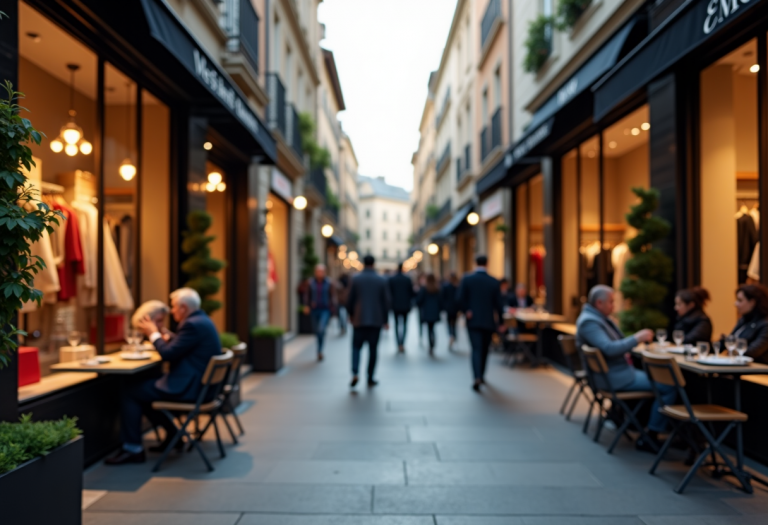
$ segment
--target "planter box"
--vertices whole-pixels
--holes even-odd
[[[253,371],[260,372],[278,372],[283,366],[283,336],[277,338],[255,337],[251,337],[251,343],[249,347],[250,360],[253,367]]]
[[[0,497],[2,501],[0,512],[0,522],[11,524],[33,524],[80,525],[82,520],[83,458],[83,438],[80,436],[55,449],[46,456],[35,458],[0,476]]]
[[[301,334],[312,334],[314,333],[311,316],[300,312],[298,314],[299,318],[298,327],[299,327],[298,332]]]

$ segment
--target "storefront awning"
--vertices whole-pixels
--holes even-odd
[[[258,116],[251,109],[245,96],[239,88],[220,67],[216,61],[212,59],[163,0],[141,0],[142,5],[151,36],[163,45],[206,89],[247,131],[260,146],[260,153],[273,164],[277,159],[277,149],[275,140]]]
[[[594,120],[599,120],[630,95],[647,84],[701,44],[723,27],[746,15],[750,8],[763,2],[759,0],[688,0],[601,79],[594,85]]]
[[[344,239],[339,236],[340,235],[334,234],[328,238],[328,242],[338,247],[344,245],[345,243]]]
[[[462,207],[432,238],[432,240],[438,242],[447,240],[459,227],[473,209],[474,207],[474,202],[469,202]]]

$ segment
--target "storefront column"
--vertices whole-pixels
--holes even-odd
[[[473,262],[476,255],[482,254],[487,256],[488,254],[487,221],[482,220],[474,228],[476,236],[476,243],[475,254],[471,257]]]
[[[257,183],[257,192],[256,211],[259,233],[261,242],[258,246],[257,253],[257,282],[261,284],[257,289],[257,325],[266,325],[270,323],[269,314],[269,303],[268,290],[266,285],[268,274],[268,247],[265,234],[262,233],[266,224],[266,204],[268,197],[270,185],[271,166],[259,166],[255,168]]]
[[[514,244],[513,230],[514,226],[513,193],[511,189],[507,188],[501,189],[502,199],[502,215],[504,223],[508,229],[504,236],[504,266],[505,274],[510,277],[514,285],[514,274],[513,270],[514,266],[514,252],[512,248]]]
[[[559,163],[554,163],[551,157],[541,157],[541,171],[543,178],[543,219],[544,241],[546,253],[544,260],[544,280],[547,293],[546,302],[546,308],[552,312],[560,312],[562,304],[560,289],[561,273],[555,262],[560,261],[560,230],[554,226],[559,223],[558,218],[560,207],[559,182]]]
[[[258,205],[259,201],[259,176],[260,166],[256,158],[247,168],[246,178],[240,177],[236,178],[235,195],[235,252],[236,256],[235,265],[238,284],[234,289],[236,310],[235,319],[235,330],[242,341],[248,341],[250,329],[257,325],[259,294],[261,288],[259,278],[259,273],[261,266],[259,259],[259,252],[263,244],[261,224]]]

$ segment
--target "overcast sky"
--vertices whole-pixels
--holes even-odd
[[[350,137],[360,165],[358,173],[369,176],[384,175],[388,183],[411,190],[413,173],[411,158],[418,145],[419,135],[418,128],[426,96],[429,73],[438,68],[456,4],[455,0],[325,0],[319,6],[319,20],[326,25],[326,38],[320,45],[334,53],[347,110],[338,114],[345,131]]]

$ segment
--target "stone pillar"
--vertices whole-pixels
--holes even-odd
[[[257,291],[257,325],[266,325],[270,323],[269,315],[268,292],[266,284],[268,272],[268,246],[266,240],[266,235],[262,233],[266,222],[265,207],[269,192],[270,182],[271,166],[260,166],[256,168],[257,174],[257,215],[260,234],[262,241],[259,246],[257,252],[257,280],[258,284]]]

